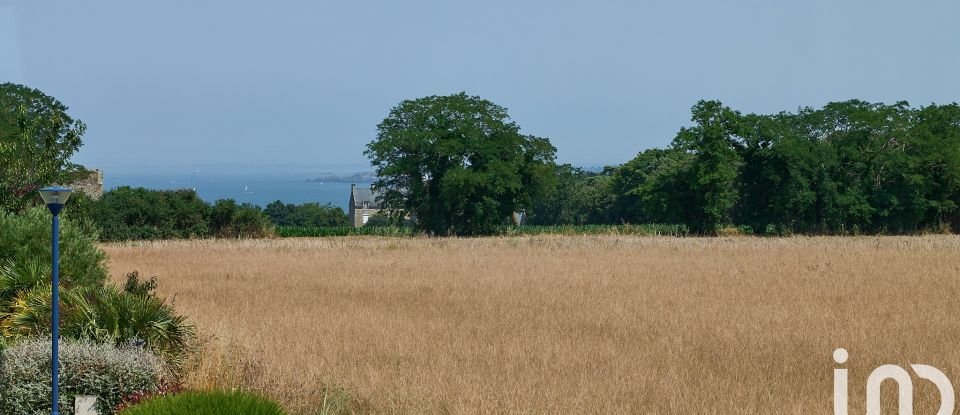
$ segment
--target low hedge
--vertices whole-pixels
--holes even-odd
[[[170,377],[162,360],[148,351],[132,347],[118,348],[112,345],[65,339],[60,342],[60,414],[65,415],[74,415],[73,400],[76,395],[90,395],[98,397],[98,410],[101,415],[113,414],[116,407],[127,397],[140,393],[158,392]],[[50,412],[51,339],[21,340],[0,352],[0,415],[31,415]]]
[[[171,395],[150,399],[139,405],[123,410],[119,415],[286,415],[278,404],[270,400],[250,393],[237,391],[232,392],[214,391],[194,391]]]

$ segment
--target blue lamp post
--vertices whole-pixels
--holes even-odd
[[[59,346],[59,218],[59,214],[71,193],[71,189],[60,187],[49,187],[38,190],[53,216],[52,221],[52,321],[51,325],[52,335],[52,415],[59,415],[59,362],[58,358]]]

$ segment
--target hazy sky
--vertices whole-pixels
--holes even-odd
[[[103,169],[162,168],[230,163],[266,168],[310,166],[360,170],[368,166],[362,152],[389,109],[403,99],[465,91],[505,106],[526,133],[549,137],[558,149],[558,160],[586,166],[626,162],[642,149],[667,145],[679,128],[689,123],[689,108],[700,98],[718,99],[744,112],[775,112],[852,98],[889,102],[905,99],[916,105],[960,101],[960,0],[652,1],[380,1],[86,1],[0,0],[0,79],[34,86],[61,100],[90,127],[76,161]]]

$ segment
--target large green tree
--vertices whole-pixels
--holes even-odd
[[[633,159],[618,167],[613,175],[612,192],[615,196],[615,210],[621,221],[631,223],[685,223],[692,215],[691,211],[693,195],[688,182],[693,157],[689,153],[673,148],[666,149],[649,149],[640,153]]]
[[[612,209],[614,194],[610,189],[614,168],[606,168],[600,172],[590,171],[567,164],[556,165],[554,174],[555,180],[534,202],[528,218],[530,224],[541,225],[573,225],[611,223],[617,221]]]
[[[36,189],[54,183],[66,183],[77,168],[69,160],[82,144],[81,138],[86,128],[83,123],[70,117],[67,113],[68,108],[59,101],[38,90],[17,84],[3,83],[0,87],[0,209],[19,211],[36,198]]]
[[[329,204],[325,205],[321,205],[318,203],[305,203],[301,205],[285,204],[280,199],[270,203],[265,207],[264,212],[276,226],[308,226],[312,227],[325,226],[349,226],[349,219],[342,208],[333,206]]]
[[[402,102],[391,110],[388,116],[379,124],[377,138],[369,143],[366,152],[376,170],[379,179],[374,185],[383,190],[382,203],[390,209],[405,211],[413,215],[417,228],[439,235],[473,235],[490,233],[515,211],[527,209],[553,178],[555,149],[546,138],[521,134],[519,126],[510,119],[506,109],[479,97],[460,93],[447,96],[431,96]]]
[[[741,117],[740,113],[722,105],[719,101],[700,101],[692,109],[692,121],[697,125],[681,129],[674,141],[673,146],[692,155],[688,184],[693,208],[685,221],[695,231],[714,234],[722,226],[732,223],[732,210],[739,196],[736,185],[739,168],[742,162],[737,150]]]

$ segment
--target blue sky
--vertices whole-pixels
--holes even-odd
[[[588,165],[621,164],[643,149],[667,145],[680,127],[689,124],[689,108],[699,99],[719,99],[741,111],[769,113],[852,98],[889,102],[905,99],[916,105],[957,101],[960,91],[960,1],[930,1],[691,1],[390,1],[325,2],[321,1],[0,1],[0,79],[39,88],[63,101],[89,128],[76,162],[105,169],[175,169],[219,165],[264,169],[284,169],[305,166],[349,170],[365,170],[364,146],[374,137],[376,124],[402,99],[464,91],[507,107],[524,132],[551,138],[561,162]]]

